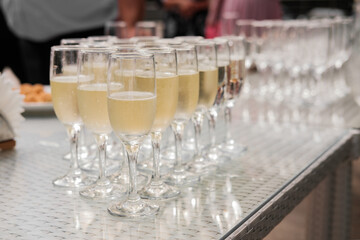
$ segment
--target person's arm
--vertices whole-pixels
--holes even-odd
[[[126,22],[128,30],[127,34],[128,36],[126,37],[131,37],[135,35],[135,23],[143,19],[144,14],[145,2],[144,0],[118,0],[119,18],[120,19]]]

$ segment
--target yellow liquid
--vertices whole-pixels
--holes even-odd
[[[200,72],[200,82],[199,105],[201,107],[209,108],[214,105],[212,104],[214,103],[217,92],[218,82],[218,71],[217,67],[212,69],[200,69],[199,74]]]
[[[53,77],[50,81],[52,97],[53,106],[57,117],[62,123],[67,124],[72,124],[81,122],[81,118],[80,118],[78,109],[77,100],[77,76],[59,76],[57,77]]]
[[[157,94],[156,107],[156,112],[155,119],[152,131],[162,131],[166,129],[170,124],[174,117],[177,107],[178,102],[179,82],[179,77],[174,74],[163,74],[157,73],[156,78],[156,90]]]
[[[102,83],[96,84],[90,84],[80,85],[77,90],[78,105],[79,109],[80,115],[85,125],[91,132],[99,134],[107,134],[112,131],[108,115],[107,100],[107,85]]]
[[[199,97],[199,72],[192,72],[179,72],[179,95],[177,108],[175,116],[175,120],[180,121],[188,121],[196,109],[198,103]]]
[[[108,106],[109,116],[110,122],[114,132],[122,139],[127,139],[138,136],[142,136],[148,133],[151,129],[154,121],[156,109],[156,96],[149,92],[118,92],[116,93],[112,93],[108,98]]]

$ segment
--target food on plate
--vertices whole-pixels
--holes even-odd
[[[44,86],[41,84],[36,84],[32,85],[28,83],[24,83],[26,84],[21,84],[20,89],[20,93],[24,95],[25,95],[24,102],[50,102],[52,101],[51,94],[46,92],[44,89]]]

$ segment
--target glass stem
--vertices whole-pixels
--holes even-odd
[[[184,131],[184,123],[175,123],[173,124],[172,125],[172,129],[174,133],[175,137],[176,158],[174,169],[175,172],[180,172],[184,171],[184,169],[182,165],[182,139]]]
[[[226,143],[228,143],[232,141],[232,137],[230,128],[232,119],[232,107],[228,106],[225,106],[224,114],[225,120],[225,129],[226,135],[225,139]]]
[[[214,107],[210,109],[209,108],[208,114],[209,132],[210,136],[211,146],[212,148],[216,146],[216,137],[215,132],[217,116],[218,116],[216,109]]]
[[[108,137],[106,134],[97,134],[96,137],[95,137],[98,148],[99,158],[99,180],[102,182],[108,182],[107,178],[106,177],[106,149]]]
[[[203,113],[201,112],[195,112],[195,113],[192,119],[194,125],[195,135],[195,145],[196,155],[199,156],[201,155],[200,142],[201,133],[203,121]]]
[[[74,125],[68,126],[67,127],[67,132],[70,139],[71,158],[70,165],[70,171],[72,171],[76,174],[80,174],[81,172],[80,168],[79,167],[78,160],[79,156],[78,151],[78,146],[79,134],[81,130],[81,125],[75,124]]]
[[[159,182],[160,180],[160,144],[162,136],[162,133],[160,132],[152,132],[151,135],[152,144],[153,148],[153,161],[154,171],[153,178],[153,182]]]
[[[136,201],[140,200],[140,197],[137,192],[136,187],[137,183],[136,181],[137,171],[136,167],[137,163],[137,159],[139,150],[139,144],[133,144],[125,143],[125,148],[127,153],[129,169],[129,180],[130,182],[129,187],[129,191],[128,189],[129,195],[128,200],[131,201]]]

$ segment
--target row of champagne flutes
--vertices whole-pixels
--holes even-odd
[[[153,36],[162,37],[163,33],[164,25],[162,21],[139,21],[135,24],[134,35],[137,36]],[[105,24],[105,35],[115,36],[119,38],[127,38],[131,33],[131,29],[129,29],[125,21],[110,21]]]
[[[53,98],[54,109],[58,118],[66,127],[71,143],[71,168],[67,174],[53,181],[54,185],[66,187],[83,187],[79,192],[81,196],[93,199],[118,199],[127,192],[127,199],[107,208],[111,214],[124,217],[137,217],[155,214],[159,208],[154,200],[172,199],[178,197],[182,187],[198,183],[202,175],[215,171],[218,165],[230,157],[223,153],[238,153],[245,150],[232,139],[229,126],[231,118],[231,112],[242,86],[245,68],[244,57],[245,52],[243,37],[226,37],[213,40],[205,40],[200,37],[186,37],[174,39],[159,39],[155,37],[146,37],[123,40],[111,37],[91,37],[87,39],[64,39],[61,46],[52,46],[51,55],[50,80]],[[108,137],[113,132],[120,139],[126,151],[129,170],[129,189],[125,188],[125,182],[107,175],[106,170],[106,148]],[[96,180],[80,169],[78,162],[78,137],[83,124],[94,136],[98,147],[99,175]],[[137,158],[142,143],[146,135],[150,135],[153,148],[153,168],[151,181],[138,192],[137,181]],[[176,159],[171,171],[165,176],[160,176],[160,145],[163,133],[171,125],[175,138]],[[194,121],[196,153],[193,159],[184,164],[182,160],[182,142],[185,124],[190,120]],[[224,108],[227,131],[225,142],[217,146],[215,129],[218,112]],[[203,119],[206,114],[209,121],[211,141],[207,149],[202,149],[199,143]]]
[[[347,95],[350,92],[345,80],[344,65],[350,57],[354,35],[354,22],[352,18],[317,19],[307,20],[266,20],[262,21],[238,20],[229,17],[223,21],[222,30],[222,35],[235,35],[245,37],[247,44],[247,53],[246,66],[250,73],[254,70],[260,74],[260,81],[248,82],[244,87],[244,95],[249,96],[249,92],[260,101],[269,101],[274,109],[284,105],[296,111],[300,108],[320,111]],[[295,121],[303,121],[304,119],[295,119]]]

